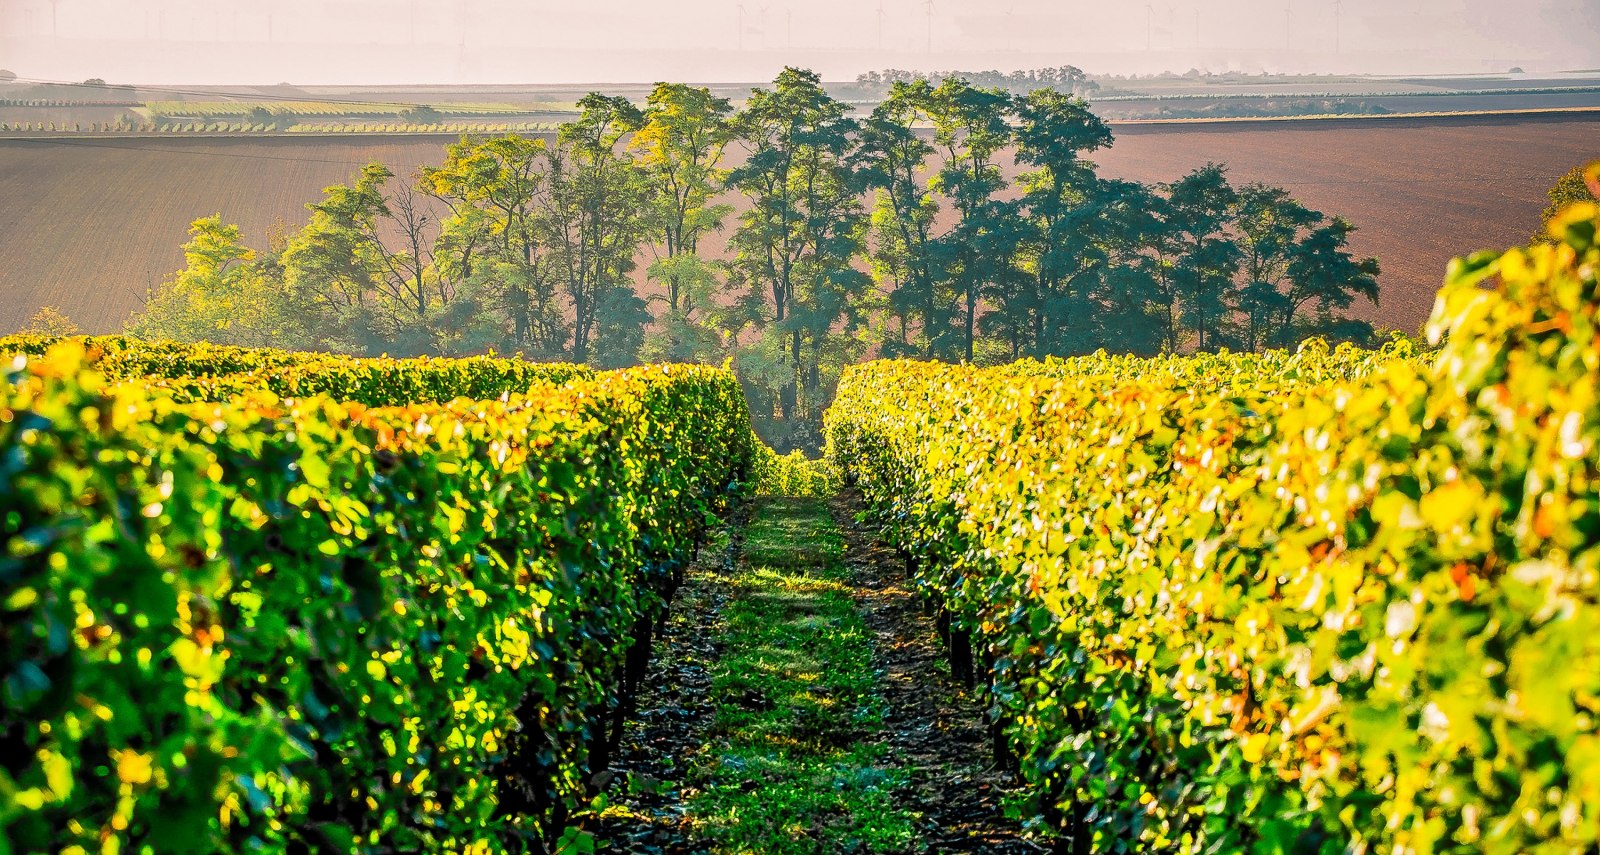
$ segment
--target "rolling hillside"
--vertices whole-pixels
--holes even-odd
[[[1284,186],[1309,205],[1351,219],[1360,229],[1352,243],[1356,252],[1378,256],[1384,264],[1381,306],[1358,306],[1358,316],[1411,331],[1426,318],[1446,261],[1455,255],[1481,248],[1500,248],[1522,241],[1535,227],[1547,187],[1571,166],[1600,155],[1600,117],[1578,114],[1254,123],[1119,124],[1117,146],[1096,156],[1107,175],[1149,181],[1169,180],[1210,161],[1228,163],[1235,182],[1261,181]],[[214,212],[242,226],[251,242],[262,246],[274,221],[300,224],[323,186],[346,180],[365,161],[381,159],[402,176],[440,160],[447,137],[361,137],[264,139],[69,139],[0,141],[0,321],[0,330],[14,329],[43,304],[58,306],[89,332],[114,332],[150,289],[182,264],[181,244],[189,221]]]

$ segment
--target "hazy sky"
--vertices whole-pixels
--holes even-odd
[[[1010,68],[1073,64],[1092,72],[1122,73],[1201,68],[1213,70],[1409,73],[1504,71],[1515,64],[1533,72],[1600,68],[1600,0],[1152,0],[1148,3],[1070,0],[561,0],[0,0],[0,66],[27,77],[78,80],[93,76],[117,82],[176,83],[582,82],[655,80],[740,81],[767,79],[784,63],[812,66],[833,80],[873,68]]]

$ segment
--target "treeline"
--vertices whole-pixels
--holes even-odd
[[[185,268],[151,297],[128,331],[148,337],[391,355],[506,352],[613,367],[648,361],[732,362],[745,386],[759,427],[779,449],[816,446],[818,421],[844,365],[877,354],[982,362],[1108,351],[1140,353],[1289,346],[1310,335],[1365,340],[1373,330],[1340,314],[1359,297],[1376,298],[1377,263],[1348,253],[1349,223],[1306,208],[1276,187],[1233,185],[1215,164],[1156,187],[1100,177],[1088,156],[1112,143],[1111,131],[1080,100],[1050,88],[1018,96],[958,79],[896,81],[882,103],[865,118],[826,92],[813,72],[789,68],[737,110],[705,89],[661,83],[642,106],[593,93],[553,138],[466,138],[449,146],[442,164],[401,182],[382,164],[367,165],[350,184],[328,188],[304,229],[278,231],[264,248],[247,247],[238,228],[211,217],[194,223]],[[727,252],[710,252],[708,238],[726,230]],[[651,288],[635,287],[639,263]]]
[[[974,86],[1004,89],[1018,94],[1041,88],[1050,88],[1081,95],[1100,90],[1099,85],[1080,69],[1074,66],[1064,66],[1003,72],[993,69],[981,71],[936,71],[928,72],[892,69],[865,72],[857,76],[856,83],[868,86],[889,87],[897,83],[929,82],[937,85],[948,79],[960,80]]]
[[[1393,112],[1382,105],[1363,100],[1340,98],[1269,98],[1265,99],[1245,98],[1228,98],[1208,104],[1196,106],[1159,103],[1154,115],[1161,118],[1244,118],[1294,116],[1367,115],[1381,115]]]

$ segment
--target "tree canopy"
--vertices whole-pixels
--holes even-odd
[[[239,229],[214,216],[194,221],[183,268],[153,293],[128,330],[152,337],[394,355],[505,352],[612,367],[641,361],[732,362],[742,379],[759,427],[779,448],[816,447],[821,414],[845,365],[875,355],[987,362],[1111,351],[1144,352],[1290,347],[1311,336],[1364,341],[1374,330],[1346,316],[1358,300],[1377,300],[1378,263],[1349,252],[1352,223],[1307,208],[1279,187],[1233,184],[1224,165],[1212,164],[1156,186],[1100,176],[1094,154],[1114,144],[1112,132],[1073,91],[1073,69],[975,82],[961,75],[879,75],[885,95],[866,116],[827,93],[815,72],[790,67],[738,107],[702,88],[662,82],[640,103],[593,93],[578,103],[578,115],[549,137],[464,137],[446,147],[441,164],[404,177],[374,162],[308,205],[309,222],[274,234],[265,249],[249,246]],[[1591,190],[1577,169],[1552,192],[1553,202]]]

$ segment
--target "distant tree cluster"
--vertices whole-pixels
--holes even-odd
[[[77,324],[59,309],[53,306],[44,306],[28,319],[18,332],[25,335],[54,336],[68,336],[77,334],[81,331]]]
[[[977,87],[998,88],[1015,93],[1022,93],[1036,89],[1045,88],[1082,95],[1098,90],[1099,86],[1077,67],[1067,65],[1058,67],[1002,72],[997,70],[973,71],[936,71],[928,72],[893,69],[868,72],[858,75],[856,82],[863,85],[886,88],[896,83],[928,82],[936,86],[948,79],[958,79]]]
[[[129,329],[145,336],[397,355],[519,351],[530,358],[619,366],[641,361],[732,361],[745,385],[759,426],[781,448],[815,446],[820,416],[845,365],[874,354],[985,362],[1109,350],[1140,352],[1291,346],[1308,336],[1367,339],[1372,329],[1341,315],[1359,297],[1376,298],[1377,261],[1350,255],[1351,224],[1306,208],[1277,187],[1232,184],[1216,164],[1156,187],[1100,177],[1088,156],[1112,143],[1111,131],[1080,99],[1048,87],[1017,95],[957,78],[896,80],[872,115],[859,120],[808,71],[787,69],[738,110],[703,88],[661,83],[642,106],[593,93],[552,140],[518,137],[466,138],[448,147],[444,162],[406,183],[376,162],[314,204],[305,228],[279,230],[264,250],[246,246],[238,229],[214,217],[196,221],[185,249],[187,265],[156,293]],[[707,253],[704,239],[731,226],[726,254]],[[643,262],[652,289],[635,288],[635,268]]]
[[[1370,101],[1339,98],[1268,98],[1264,99],[1225,99],[1214,103],[1196,106],[1162,102],[1154,115],[1161,118],[1239,118],[1288,116],[1379,115],[1390,113],[1388,108]]]
[[[444,120],[444,115],[437,109],[428,105],[415,105],[399,112],[398,117],[404,121],[416,124],[436,124]]]

